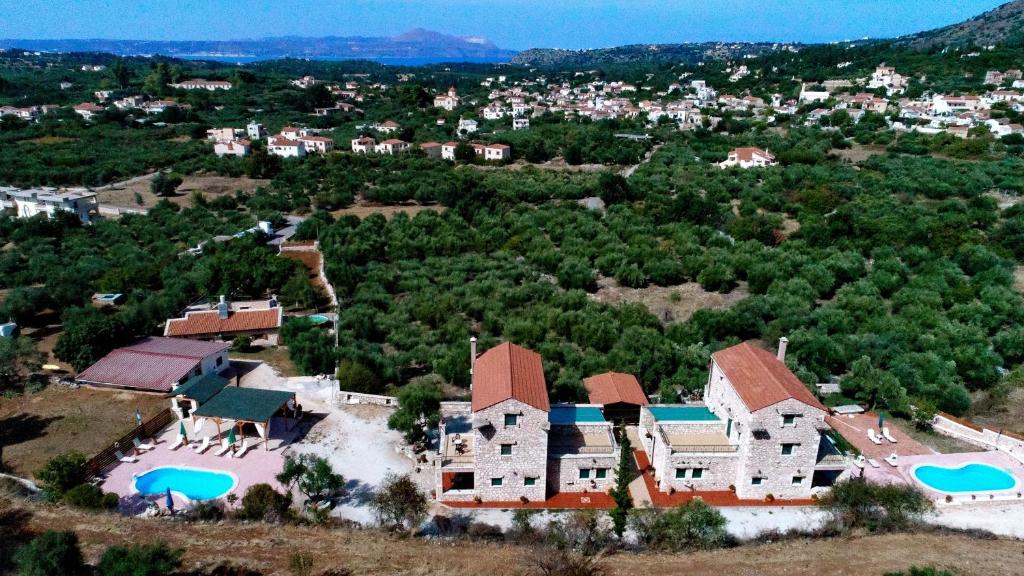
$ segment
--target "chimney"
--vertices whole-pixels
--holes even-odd
[[[781,337],[779,340],[777,355],[778,361],[784,362],[787,350],[788,340],[786,337]]]
[[[470,338],[470,374],[472,380],[473,371],[477,354],[476,346],[477,344],[477,338],[474,336]]]
[[[229,317],[229,304],[226,300],[225,295],[221,295],[220,300],[217,307],[218,311],[219,319],[224,320]]]

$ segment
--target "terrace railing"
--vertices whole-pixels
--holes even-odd
[[[150,419],[135,427],[129,432],[102,450],[87,462],[87,470],[91,476],[96,476],[118,461],[116,452],[120,451],[126,455],[134,450],[133,440],[138,439],[142,441],[153,437],[173,420],[174,416],[171,410],[168,406]]]
[[[717,445],[671,445],[672,452],[679,453],[728,453],[737,452],[740,446],[736,445],[732,445],[721,444]]]

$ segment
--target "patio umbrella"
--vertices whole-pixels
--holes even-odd
[[[187,440],[186,430],[184,424],[182,420],[179,424],[179,434],[186,442]]]
[[[166,490],[165,500],[165,504],[168,509],[173,512],[174,505],[173,500],[169,486],[168,486]]]
[[[137,426],[141,426],[143,423],[143,417],[141,411],[137,408],[135,412],[135,417],[137,425]]]
[[[880,412],[879,411],[879,415],[878,426],[880,431],[883,426],[884,424],[884,413]]]
[[[229,430],[227,439],[229,444],[235,444],[236,440],[235,432],[234,430],[234,426],[232,426]]]

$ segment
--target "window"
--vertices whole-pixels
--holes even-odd
[[[491,478],[490,483],[491,487],[498,487],[502,486],[503,482],[503,478],[497,477],[499,478]]]
[[[525,477],[524,480],[524,486],[534,486],[536,485],[537,477]]]
[[[216,366],[220,366],[223,364],[223,360],[224,360],[223,356],[218,356],[216,360]]]
[[[704,469],[700,468],[696,468],[691,470],[691,478],[694,479],[698,479],[702,478],[703,473]]]
[[[512,450],[513,444],[500,444],[500,455],[505,456],[512,455]]]
[[[595,470],[595,475],[597,479],[604,479],[607,477],[607,473],[608,469],[602,468],[600,468]]]
[[[783,443],[781,446],[781,455],[792,455],[798,445],[799,444],[793,443]]]
[[[580,470],[579,468],[579,478],[582,479],[586,479],[590,478],[590,469],[581,468]]]
[[[783,414],[782,417],[782,426],[786,426],[795,427],[796,425],[796,419],[800,416],[797,414]]]
[[[751,484],[757,486],[762,484],[764,480],[764,478],[762,477],[752,477]]]
[[[519,414],[504,414],[504,426],[517,426],[518,422]]]
[[[685,478],[686,472],[686,468],[676,468],[675,471],[675,477],[676,479],[680,479]]]
[[[802,484],[804,480],[804,476],[794,476],[792,479],[792,485],[794,486],[798,486]]]

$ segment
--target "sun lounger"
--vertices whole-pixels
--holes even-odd
[[[197,454],[201,454],[207,450],[210,446],[210,439],[208,436],[203,438],[202,442],[198,444],[193,446],[194,449]]]
[[[168,447],[169,450],[176,450],[180,447],[185,444],[185,438],[180,435],[176,438],[175,442]]]
[[[859,468],[864,468],[865,466],[866,460],[863,454],[859,454],[853,461],[853,464]]]
[[[886,462],[893,467],[898,467],[898,454],[894,453],[884,459]]]
[[[880,468],[880,464],[877,460],[873,459],[868,459],[867,461],[870,466],[874,468]]]
[[[243,442],[239,450],[232,456],[235,458],[242,458],[251,447],[246,438]]]
[[[888,427],[882,427],[882,436],[887,440],[892,443],[897,443],[897,439],[891,434]]]
[[[152,444],[146,443],[142,443],[139,439],[135,438],[132,440],[134,446],[136,450],[143,451],[148,451],[153,449],[156,447]]]
[[[119,450],[115,452],[115,457],[117,457],[120,462],[125,463],[133,463],[138,462],[138,459],[134,457],[126,456]]]
[[[216,456],[222,456],[230,450],[230,445],[226,439],[222,439],[221,444],[221,448],[217,450],[214,454]]]
[[[877,445],[882,444],[882,440],[880,437],[876,436],[875,432],[872,427],[867,430],[867,435],[870,441]]]

